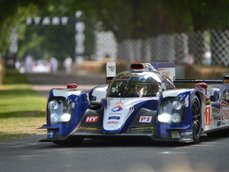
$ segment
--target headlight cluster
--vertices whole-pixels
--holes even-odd
[[[177,97],[179,98],[170,98],[166,100],[162,101],[162,103],[160,107],[160,111],[158,116],[158,120],[159,122],[168,123],[180,123],[182,121],[184,105],[184,100],[185,99]]]
[[[73,106],[74,108],[74,103],[70,103],[70,104],[62,100],[51,100],[48,104],[48,109],[49,113],[50,121],[52,124],[64,122],[69,122],[71,118],[71,110]]]

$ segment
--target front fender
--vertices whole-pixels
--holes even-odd
[[[163,135],[170,135],[170,132],[167,131],[184,131],[191,132],[192,130],[192,101],[195,95],[196,96],[197,95],[200,100],[201,104],[201,112],[202,120],[204,120],[204,115],[205,101],[206,97],[202,91],[197,89],[177,89],[175,90],[168,90],[163,92],[162,95],[162,102],[167,100],[169,99],[171,100],[183,97],[184,105],[184,107],[182,115],[183,118],[181,122],[179,123],[160,123],[159,121],[159,127],[158,132],[159,132]]]
[[[83,91],[78,91],[71,89],[52,89],[49,94],[49,96],[47,104],[47,110],[46,115],[47,121],[47,125],[46,127],[48,131],[48,138],[60,138],[65,137],[72,133],[79,123],[82,117],[86,111],[89,106],[88,97],[87,98],[87,93]],[[64,114],[65,113],[69,113],[71,117],[69,121],[62,121],[54,122],[51,120],[51,116],[53,112],[50,110],[49,103],[51,101],[55,101],[59,102],[60,109],[56,111],[58,115],[54,114],[58,117]]]
[[[162,92],[162,98],[172,97],[176,97],[181,94],[184,93],[190,93],[190,94],[194,92],[196,90],[194,89],[170,89],[172,90],[167,90]]]

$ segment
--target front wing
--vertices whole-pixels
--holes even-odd
[[[189,142],[193,142],[192,132],[191,125],[172,125],[158,122],[158,121],[155,115],[150,123],[138,123],[141,117],[140,113],[135,116],[130,125],[126,128],[125,132],[108,133],[104,132],[102,125],[103,120],[102,116],[99,112],[88,110],[82,118],[82,119],[76,128],[69,134],[65,136],[55,135],[55,132],[59,134],[58,130],[62,130],[60,125],[59,128],[54,128],[46,127],[48,132],[47,133],[47,139],[42,140],[40,141],[47,142],[52,142],[66,140],[70,137],[89,138],[115,138],[136,137],[147,137],[153,140],[168,141]]]

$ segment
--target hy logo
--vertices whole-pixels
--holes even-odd
[[[123,111],[122,110],[124,109],[120,106],[118,105],[114,107],[110,110],[113,112]]]

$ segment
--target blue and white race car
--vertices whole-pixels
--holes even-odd
[[[68,84],[67,89],[52,89],[49,94],[47,106],[47,122],[46,126],[47,132],[47,138],[40,141],[49,142],[53,142],[57,144],[66,144],[71,143],[78,144],[82,142],[84,138],[135,137],[148,137],[154,140],[188,142],[198,143],[202,134],[207,134],[217,130],[229,128],[229,84],[227,83],[229,78],[227,73],[222,80],[177,80],[173,81],[175,76],[175,66],[171,63],[139,63],[137,64],[131,64],[130,71],[124,71],[115,76],[109,84],[96,87],[92,89],[89,93],[77,89],[75,84]],[[194,88],[176,88],[174,82],[186,83],[195,83]]]

